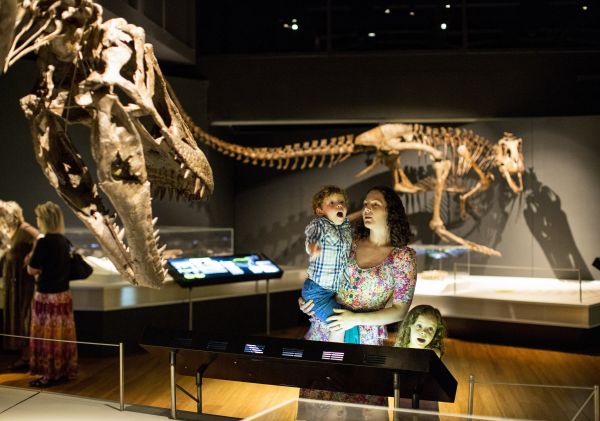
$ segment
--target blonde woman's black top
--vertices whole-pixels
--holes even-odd
[[[50,233],[37,240],[28,266],[42,271],[37,280],[37,291],[41,293],[56,293],[63,292],[69,289],[70,255],[70,243],[66,237],[61,234]]]

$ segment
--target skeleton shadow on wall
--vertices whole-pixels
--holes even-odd
[[[467,208],[468,218],[464,221],[458,216],[458,194],[444,194],[442,205],[442,216],[448,228],[463,237],[496,248],[502,239],[502,234],[513,206],[517,198],[504,183],[495,183],[489,190],[472,199],[470,206]],[[277,222],[270,226],[262,226],[259,231],[241,240],[243,244],[253,244],[272,259],[283,265],[303,266],[307,264],[307,258],[304,246],[304,228],[313,215],[307,210],[289,216],[285,223]],[[438,244],[442,240],[428,227],[432,216],[433,192],[412,194],[399,194],[405,206],[413,234],[413,242],[425,244]],[[393,181],[389,172],[384,171],[362,179],[346,188],[349,198],[349,214],[361,209],[363,200],[370,188],[379,185],[393,186]],[[407,174],[412,178],[427,176],[430,169],[406,167]],[[489,260],[489,256],[473,253],[471,262],[484,264]]]
[[[581,269],[581,279],[586,280],[593,279],[591,274],[577,246],[566,215],[562,209],[560,197],[547,185],[540,181],[531,167],[526,173],[528,182],[525,197],[526,206],[523,212],[526,222],[533,236],[542,249],[557,278],[562,279],[576,279],[576,274],[571,270],[559,270],[562,269]]]

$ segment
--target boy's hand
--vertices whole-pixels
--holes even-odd
[[[310,258],[313,259],[317,257],[318,257],[321,252],[321,247],[316,243],[309,243],[308,247],[307,248],[309,252]]]

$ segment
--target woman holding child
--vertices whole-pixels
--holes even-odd
[[[315,316],[311,317],[311,326],[304,339],[319,341],[331,341],[333,332],[346,331],[346,342],[350,342],[371,345],[382,345],[387,333],[385,325],[400,322],[406,316],[413,298],[416,281],[416,252],[407,246],[410,235],[409,225],[403,205],[396,192],[386,186],[377,186],[369,190],[363,202],[362,217],[356,225],[346,269],[346,281],[342,282],[337,294],[337,300],[341,305],[342,309],[334,309],[335,314],[324,321]],[[368,395],[360,395],[309,389],[301,389],[300,398],[331,400],[376,405],[387,405],[387,397]],[[301,311],[312,315],[314,301],[299,299]]]
[[[311,321],[311,326],[305,338],[309,340],[329,341],[331,332],[346,331],[358,327],[359,344],[382,345],[387,335],[385,325],[401,321],[408,311],[413,297],[416,280],[416,252],[407,246],[410,235],[409,225],[404,208],[398,195],[390,187],[376,186],[368,192],[363,203],[362,218],[357,224],[347,264],[347,282],[343,282],[337,294],[337,300],[343,308],[334,310],[336,314],[323,321],[313,317]],[[312,311],[313,304],[311,300],[305,301],[300,299],[301,309],[308,314]]]

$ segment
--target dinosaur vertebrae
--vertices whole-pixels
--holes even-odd
[[[353,135],[348,135],[324,139],[308,141],[288,145],[281,147],[248,147],[237,144],[233,144],[209,134],[196,125],[188,115],[184,113],[183,116],[187,124],[191,127],[196,138],[202,141],[209,146],[226,155],[246,163],[284,170],[302,170],[315,167],[321,168],[325,165],[331,167],[344,161],[357,151]]]

